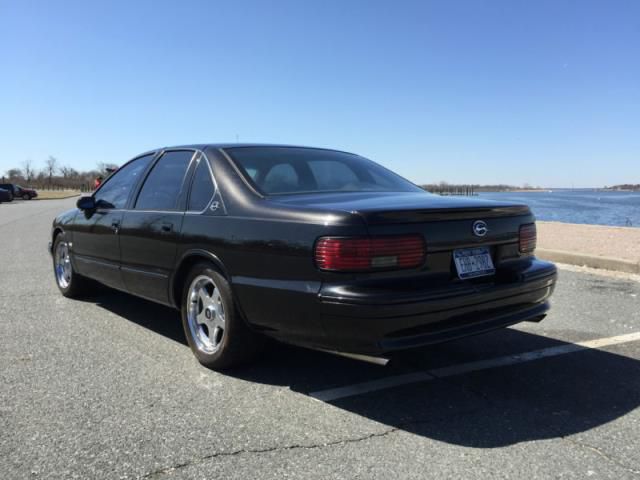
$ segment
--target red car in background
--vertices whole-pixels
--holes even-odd
[[[33,189],[26,188],[16,185],[16,190],[17,192],[15,196],[24,200],[30,200],[37,197],[38,195],[37,191]]]

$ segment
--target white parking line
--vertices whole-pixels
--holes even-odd
[[[312,398],[326,402],[398,386],[414,383],[425,382],[440,378],[460,375],[466,373],[528,362],[540,359],[586,350],[599,348],[636,341],[640,340],[640,331],[634,333],[573,343],[569,343],[533,351],[445,367],[435,369],[423,372],[418,372],[388,377],[382,379],[308,393]]]

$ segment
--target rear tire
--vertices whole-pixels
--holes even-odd
[[[213,370],[223,370],[239,366],[251,362],[261,352],[264,342],[263,337],[251,330],[240,315],[234,301],[230,286],[226,279],[208,263],[203,262],[195,265],[187,275],[181,301],[181,312],[183,327],[191,350],[202,365]]]
[[[24,194],[22,197],[23,200],[30,200],[31,198],[29,194]]]
[[[93,291],[95,285],[93,281],[76,273],[70,260],[69,249],[64,233],[61,233],[56,236],[53,246],[53,267],[56,284],[63,296],[70,298],[77,298],[85,295]]]

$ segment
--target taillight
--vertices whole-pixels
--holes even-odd
[[[366,271],[392,269],[414,268],[423,264],[425,259],[425,242],[421,235],[408,235],[406,236],[363,237],[321,237],[317,242],[315,248],[315,260],[317,265],[321,270],[338,271]]]
[[[531,223],[520,226],[519,235],[519,249],[520,253],[533,253],[536,248],[537,238],[536,223]]]

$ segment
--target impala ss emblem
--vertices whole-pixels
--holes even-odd
[[[478,220],[473,223],[473,232],[475,236],[481,237],[485,236],[489,230],[487,225],[485,221],[479,220]]]

